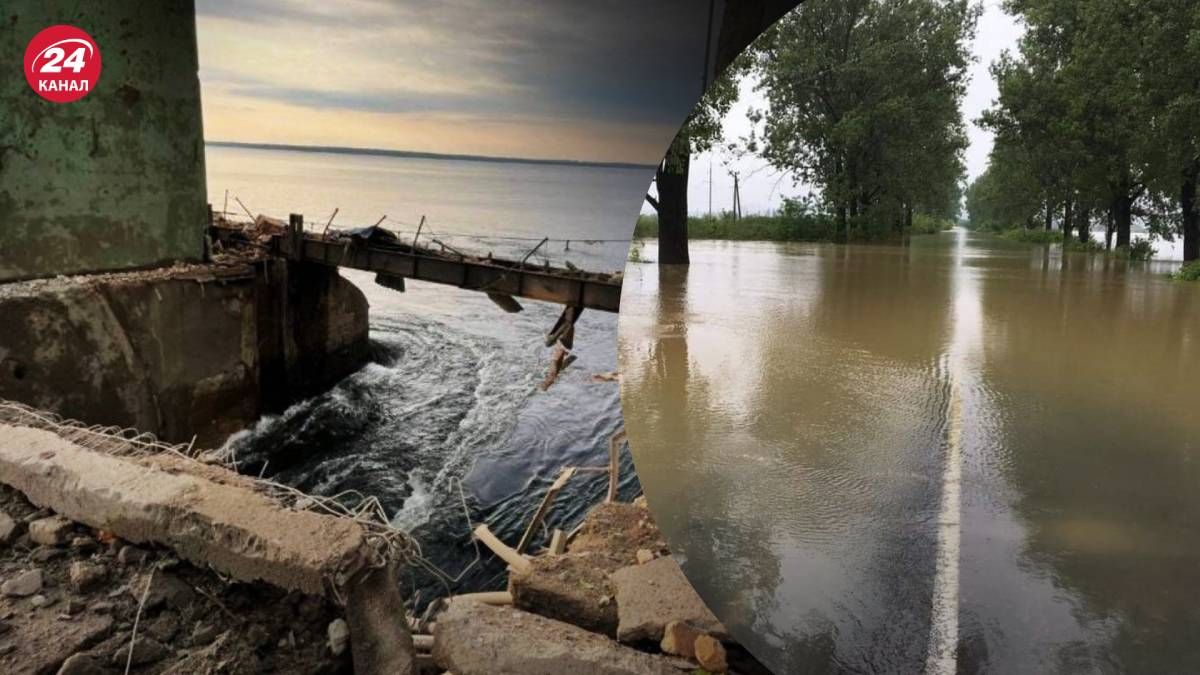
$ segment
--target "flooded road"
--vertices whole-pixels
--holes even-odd
[[[627,269],[619,332],[622,402],[637,467],[651,506],[700,592],[740,640],[778,672],[1185,672],[1200,664],[1200,397],[1200,287],[1163,278],[1176,264],[1132,264],[1101,256],[1069,255],[959,231],[914,239],[909,246],[847,246],[694,241],[690,270],[631,264]]]

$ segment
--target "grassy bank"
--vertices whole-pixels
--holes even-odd
[[[781,241],[826,242],[843,240],[835,219],[826,215],[806,212],[798,214],[750,215],[735,220],[730,215],[688,217],[688,238],[695,240],[707,239],[745,241]],[[851,228],[851,239],[855,241],[879,241],[896,238],[896,231],[887,227],[873,227],[858,225]],[[953,228],[952,222],[916,215],[909,234],[930,234]],[[658,236],[658,218],[653,215],[640,215],[635,230],[635,238],[653,238]]]
[[[1180,281],[1200,282],[1200,260],[1196,260],[1183,265],[1180,270],[1171,275],[1171,278]]]

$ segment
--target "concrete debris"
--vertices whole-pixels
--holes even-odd
[[[0,511],[0,545],[10,545],[15,541],[20,533],[18,522],[6,513]]]
[[[728,668],[725,649],[719,641],[708,635],[700,635],[694,642],[695,657],[700,666],[705,670],[711,673],[724,673]]]
[[[347,623],[344,619],[338,618],[330,623],[327,630],[328,645],[330,650],[333,655],[338,656],[345,652],[349,644],[350,636],[349,628]]]
[[[636,560],[638,564],[645,564],[655,559],[656,557],[653,551],[646,549],[639,549],[636,553]]]
[[[664,556],[642,565],[633,565],[618,570],[610,576],[616,589],[618,613],[618,639],[624,642],[636,642],[644,640],[659,642],[663,638],[666,624],[672,621],[681,621],[710,634],[724,638],[728,636],[724,628],[703,602],[690,584],[673,558]]]
[[[29,537],[35,543],[47,546],[57,546],[65,544],[73,537],[73,522],[59,516],[52,516],[33,521],[29,525]]]
[[[69,568],[69,577],[72,588],[77,592],[85,593],[94,590],[104,581],[107,575],[107,569],[102,565],[81,561],[72,562]]]
[[[145,460],[113,456],[84,449],[46,430],[0,424],[0,432],[12,441],[0,446],[0,481],[20,489],[33,503],[52,507],[63,515],[96,528],[104,528],[129,541],[169,544],[180,556],[244,581],[264,580],[282,588],[317,594],[325,592],[327,579],[345,580],[368,564],[371,556],[362,525],[354,521],[283,508],[268,497],[247,487],[230,471],[227,484],[184,472],[191,464],[210,472],[224,470],[180,459],[179,472],[169,472]]]
[[[26,672],[44,674],[54,674],[69,656],[107,637],[113,628],[113,620],[109,617],[84,615],[67,622],[24,622],[16,626],[11,642],[19,647],[14,653],[0,663],[0,670],[6,665],[13,669],[5,672]]]
[[[695,645],[697,638],[705,634],[682,621],[672,621],[666,624],[660,647],[664,653],[690,658],[695,658]]]
[[[41,569],[32,569],[21,573],[4,581],[0,586],[0,594],[11,597],[28,597],[37,593],[43,588],[43,575]]]
[[[669,550],[661,533],[654,522],[653,517],[647,509],[629,503],[605,502],[592,509],[579,532],[570,542],[567,549],[571,553],[593,553],[606,559],[605,568],[609,572],[636,562],[638,550],[644,549],[661,554]]]
[[[0,549],[0,583],[34,569],[41,573],[42,587],[31,595],[18,597],[0,594],[0,673],[47,675],[123,674],[135,616],[139,618],[135,662],[163,656],[130,672],[187,675],[246,674],[264,672],[331,675],[350,672],[350,653],[332,657],[326,645],[326,627],[344,611],[325,597],[286,592],[262,583],[232,583],[207,568],[173,560],[173,556],[149,546],[141,549],[147,558],[142,565],[119,565],[117,559],[122,543],[75,523],[76,536],[106,543],[91,550],[75,547],[29,549],[29,542]],[[32,522],[48,515],[44,510],[32,517],[36,509],[16,490],[0,484],[0,509],[18,522]],[[102,567],[105,579],[89,592],[76,591],[76,584]],[[153,564],[155,580],[146,606],[138,606]],[[32,564],[36,553],[47,549],[59,555],[45,564]],[[32,599],[40,594],[47,604],[38,608]],[[286,636],[287,647],[280,649],[277,643]]]
[[[591,631],[615,637],[618,621],[616,604],[612,602],[615,590],[602,566],[597,564],[596,556],[587,553],[533,558],[529,572],[523,573],[511,573],[509,586],[515,607],[550,618],[570,623]]]
[[[622,645],[610,639],[569,624],[513,609],[492,606],[466,601],[452,601],[446,611],[440,615],[434,630],[433,657],[439,667],[459,675],[558,675],[565,672],[574,675],[681,675],[668,659],[644,653]]]

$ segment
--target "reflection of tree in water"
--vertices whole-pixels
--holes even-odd
[[[660,525],[677,554],[685,558],[685,570],[702,597],[740,639],[753,650],[773,630],[756,619],[770,612],[780,580],[778,561],[768,548],[772,538],[767,519],[742,521],[730,516],[730,506],[742,488],[728,476],[710,469],[723,463],[722,448],[708,441],[711,384],[701,374],[692,372],[687,339],[688,276],[691,267],[659,267],[656,303],[651,314],[655,322],[655,334],[636,364],[622,363],[624,381],[623,406],[638,474]],[[640,369],[636,373],[629,370],[632,364]]]
[[[1200,624],[1200,493],[1200,418],[1196,413],[1195,385],[1200,379],[1200,293],[1186,285],[1172,284],[1102,256],[997,257],[980,285],[986,335],[983,378],[995,390],[1007,413],[1000,422],[1006,453],[998,470],[1014,493],[1011,504],[1025,527],[1024,558],[1076,599],[1078,619],[1094,631],[1090,645],[1066,644],[1058,656],[1061,663],[1085,663],[1138,672],[1178,672],[1200,668],[1200,644],[1194,639]],[[1030,270],[1041,286],[1031,292],[1028,280]]]
[[[936,507],[941,410],[911,393],[927,390],[946,331],[949,288],[944,261],[920,270],[907,270],[909,258],[927,253],[894,246],[860,254],[851,248],[809,249],[804,256],[785,255],[780,247],[766,261],[722,255],[715,265],[695,266],[691,286],[685,270],[663,270],[656,294],[657,334],[635,364],[623,363],[625,410],[639,472],[667,534],[687,559],[702,595],[746,643],[786,672],[863,668],[887,671],[923,662],[932,560],[927,513]],[[714,341],[734,352],[721,358],[741,364],[733,381],[713,381],[696,362],[698,346],[712,351]],[[735,287],[733,336],[713,333],[709,323],[730,306],[717,297],[723,287]],[[838,577],[836,588],[824,588],[813,564]],[[858,578],[867,579],[869,588],[853,587]]]
[[[794,629],[788,662],[795,668],[823,667],[880,672],[918,670],[923,666],[936,533],[928,525],[939,504],[944,400],[929,395],[940,388],[938,362],[949,329],[950,263],[945,250],[893,246],[825,248],[814,262],[820,269],[798,293],[807,300],[770,318],[774,332],[748,332],[761,344],[758,353],[764,376],[750,407],[760,412],[747,431],[772,465],[793,467],[785,472],[764,472],[758,498],[776,497],[764,515],[793,550],[783,593],[793,599],[793,607],[776,621]],[[820,588],[827,577],[807,574],[811,565],[828,565],[831,560],[844,566],[834,587]],[[819,600],[817,607],[795,607],[796,598]]]

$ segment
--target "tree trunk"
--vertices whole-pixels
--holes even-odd
[[[666,158],[660,165],[656,173],[657,203],[659,230],[658,239],[659,243],[658,264],[689,264],[687,217],[688,212],[687,193],[690,158],[690,140],[685,131],[681,131],[673,141]]]
[[[1112,251],[1113,236],[1115,227],[1114,209],[1110,207],[1107,213],[1105,240],[1105,251]]]
[[[1081,244],[1088,244],[1090,240],[1090,227],[1091,209],[1078,209],[1077,227],[1078,233],[1078,239]]]
[[[912,205],[905,205],[904,224],[904,232],[911,232],[913,228],[914,212]]]
[[[1062,232],[1064,244],[1070,240],[1072,228],[1074,221],[1074,202],[1073,198],[1069,197],[1065,200],[1064,211],[1064,218],[1062,224]]]
[[[1183,257],[1184,263],[1200,259],[1200,214],[1197,210],[1197,184],[1200,177],[1200,164],[1196,164],[1185,174],[1180,195],[1183,223]]]
[[[1045,220],[1044,227],[1046,231],[1052,230],[1054,204],[1048,199],[1045,206]]]
[[[1133,199],[1126,192],[1117,197],[1114,203],[1114,215],[1116,234],[1116,248],[1129,248],[1131,241],[1131,228]]]

